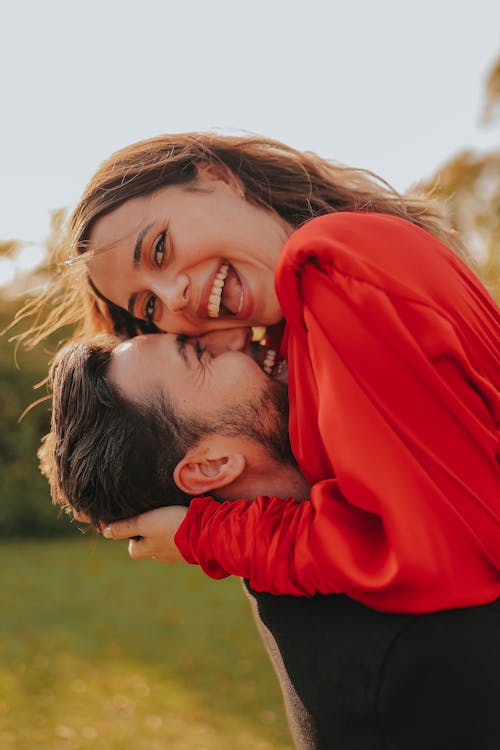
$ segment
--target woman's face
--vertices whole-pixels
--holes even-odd
[[[165,187],[152,194],[132,199],[95,222],[89,237],[89,248],[96,254],[87,266],[93,283],[105,297],[137,318],[153,322],[162,330],[178,334],[200,334],[210,330],[245,325],[267,325],[277,323],[282,316],[274,287],[274,270],[282,248],[293,227],[271,211],[247,202],[237,180],[210,166],[200,166],[197,180],[187,185]]]

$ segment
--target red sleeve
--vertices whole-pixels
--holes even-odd
[[[184,556],[214,577],[234,574],[248,578],[253,589],[279,594],[307,595],[342,592],[379,609],[414,612],[484,603],[500,596],[500,486],[498,458],[500,411],[499,386],[499,309],[464,265],[432,237],[406,222],[389,216],[338,214],[313,221],[294,234],[285,249],[277,274],[277,290],[288,325],[287,342],[289,360],[292,444],[303,473],[314,482],[309,502],[260,497],[254,502],[219,503],[195,499],[175,540]]]

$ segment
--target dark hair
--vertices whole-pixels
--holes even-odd
[[[176,414],[167,398],[160,392],[153,394],[147,403],[134,403],[125,399],[106,376],[117,340],[107,335],[86,343],[74,343],[61,350],[51,367],[49,378],[53,396],[51,431],[45,438],[39,453],[42,472],[49,480],[53,501],[87,514],[95,525],[133,516],[160,506],[175,504],[187,505],[190,498],[175,485],[172,473],[189,446],[196,443],[208,428],[201,422]]]

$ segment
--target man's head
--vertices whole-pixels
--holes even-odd
[[[262,352],[253,357],[233,349],[235,335],[232,331],[229,352],[219,342],[211,348],[214,354],[182,337],[163,335],[142,336],[123,343],[109,337],[71,345],[58,354],[50,374],[53,397],[52,429],[41,451],[42,469],[50,481],[54,500],[88,516],[96,525],[131,516],[167,504],[187,504],[192,496],[210,494],[223,499],[252,498],[259,494],[292,494],[300,483],[288,440],[286,387],[267,376],[255,360],[262,360]]]

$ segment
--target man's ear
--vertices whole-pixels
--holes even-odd
[[[242,453],[233,453],[229,455],[224,455],[220,452],[212,451],[200,447],[188,451],[174,469],[173,476],[176,485],[185,493],[193,496],[198,495],[209,494],[234,482],[241,476],[246,466],[246,459]]]

